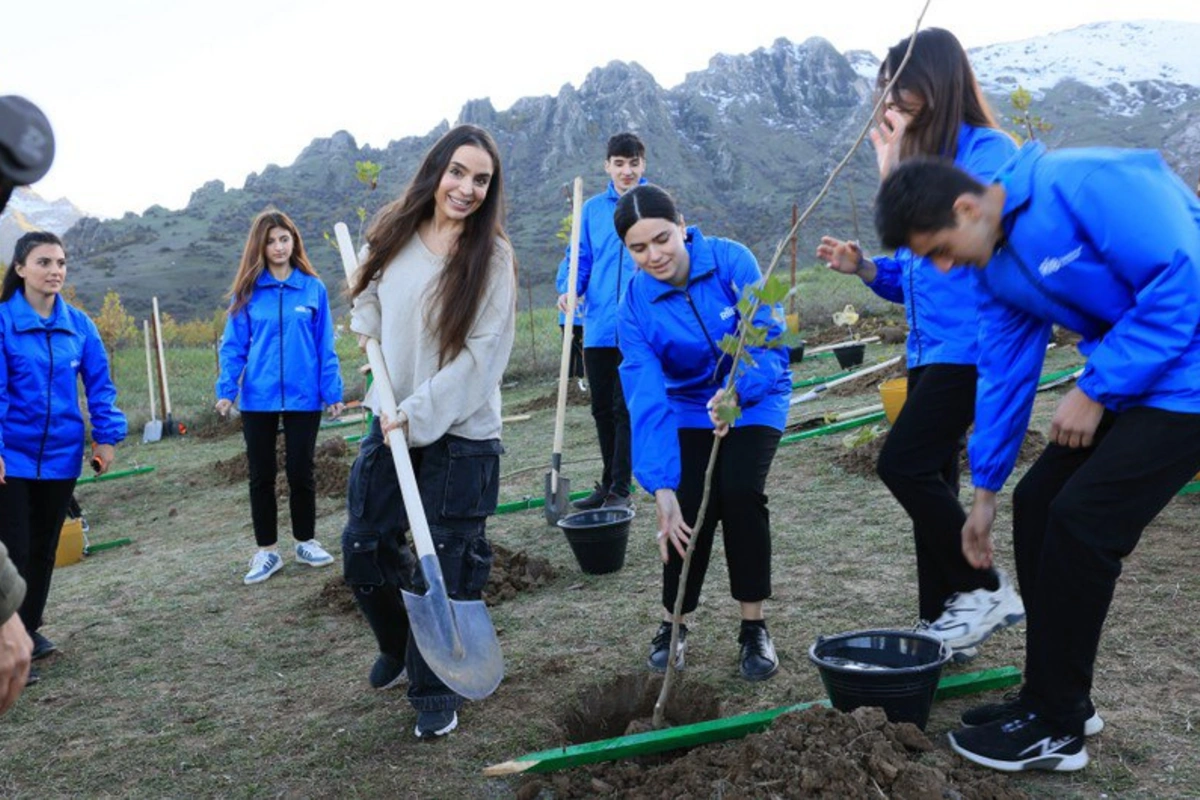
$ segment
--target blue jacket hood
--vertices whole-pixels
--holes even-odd
[[[1088,359],[1077,386],[1092,399],[1117,412],[1143,406],[1184,413],[1200,413],[1200,296],[1200,202],[1155,152],[1092,148],[1048,152],[1038,143],[1028,143],[996,177],[1005,192],[1001,224],[1007,236],[979,275],[981,289],[979,378],[975,432],[969,445],[975,485],[996,491],[1010,474],[1030,416],[1048,338],[1055,323],[1082,335],[1078,348]]]

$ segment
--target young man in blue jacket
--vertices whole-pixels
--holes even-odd
[[[631,486],[630,423],[618,372],[621,361],[617,332],[617,310],[636,268],[615,230],[612,218],[617,202],[627,191],[645,181],[643,177],[646,168],[645,147],[635,134],[623,131],[608,140],[605,168],[610,180],[605,191],[588,199],[582,209],[576,294],[587,300],[587,322],[584,328],[584,365],[590,391],[592,414],[596,425],[603,465],[602,478],[591,495],[575,502],[574,506],[581,510],[628,505]],[[556,284],[560,295],[558,302],[560,310],[566,311],[570,252],[568,245],[567,255],[560,265]]]
[[[944,270],[973,265],[981,285],[979,379],[974,433],[969,448],[976,497],[962,534],[964,554],[977,567],[991,564],[996,495],[1011,472],[1030,417],[1046,344],[1054,323],[1082,334],[1079,350],[1089,359],[1077,384],[1060,402],[1051,423],[1050,444],[1016,487],[1013,499],[1014,551],[1027,612],[1025,684],[1015,701],[972,709],[963,715],[964,728],[950,735],[952,748],[972,761],[1001,770],[1079,770],[1089,761],[1084,739],[1104,726],[1089,698],[1100,634],[1122,566],[1147,525],[1200,468],[1200,261],[1200,203],[1155,152],[1085,149],[1049,153],[1033,142],[1022,149],[986,187],[945,162],[924,160],[904,164],[884,182],[876,203],[876,226],[885,247],[906,245]]]

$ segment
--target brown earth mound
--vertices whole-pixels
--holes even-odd
[[[903,359],[891,367],[852,379],[831,388],[825,393],[827,397],[852,396],[872,391],[881,383],[889,379],[907,376],[907,369]],[[877,394],[869,402],[882,402]]]
[[[522,551],[511,551],[500,545],[492,543],[493,562],[488,581],[483,591],[484,600],[490,607],[515,598],[521,592],[532,591],[543,587],[556,578],[556,572],[547,559],[531,556]]]
[[[544,796],[558,798],[625,797],[681,798],[686,797],[853,798],[986,798],[993,800],[1028,797],[1001,774],[973,768],[951,753],[936,749],[921,731],[909,723],[890,724],[880,709],[866,708],[847,714],[830,709],[816,707],[779,717],[768,731],[739,740],[695,748],[667,763],[651,765],[630,761],[584,767],[557,774],[530,777],[517,795],[521,798]]]
[[[558,400],[557,385],[553,392],[518,403],[505,411],[510,414],[521,414],[548,409],[556,409]],[[590,405],[590,393],[580,389],[578,383],[574,378],[568,382],[567,405]]]
[[[333,498],[345,496],[352,462],[346,442],[339,436],[319,442],[314,454],[314,473],[317,495]],[[230,458],[214,462],[211,470],[218,480],[228,486],[248,481],[248,462],[246,454],[242,452]],[[288,488],[285,470],[285,442],[280,436],[276,445],[277,476],[276,481],[276,497],[287,496]]]
[[[876,478],[875,466],[888,434],[884,433],[867,442],[832,456],[834,464],[851,474],[870,479]],[[1048,442],[1047,436],[1030,428],[1026,433],[1018,454],[1017,467],[1023,467],[1029,465],[1040,456]],[[969,470],[965,450],[961,456],[960,472],[965,476]]]

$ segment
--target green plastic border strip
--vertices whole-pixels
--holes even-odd
[[[741,737],[768,729],[777,716],[819,705],[829,706],[826,700],[809,702],[698,723],[547,750],[521,756],[509,762],[484,769],[485,775],[501,776],[527,772],[548,772],[576,766],[648,754]],[[934,699],[944,699],[1017,685],[1021,680],[1020,670],[1011,666],[943,677],[938,684]]]
[[[496,515],[544,507],[545,503],[545,498],[526,497],[525,499],[511,502],[499,505],[495,513]],[[592,490],[583,490],[568,494],[569,500],[574,500],[581,499],[590,495]]]
[[[1200,481],[1192,481],[1184,486],[1177,494],[1180,495],[1185,495],[1200,492]]]
[[[834,423],[810,430],[784,436],[780,439],[780,444],[788,444],[856,428],[884,419],[885,413],[881,411],[853,419]]]
[[[119,479],[120,478],[129,477],[147,473],[155,470],[155,466],[143,466],[125,470],[93,476],[81,477],[76,481],[76,485],[80,485]]]

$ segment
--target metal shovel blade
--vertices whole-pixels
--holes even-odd
[[[143,443],[147,443],[160,441],[162,434],[162,420],[151,420],[145,424],[143,434]]]
[[[547,472],[545,476],[545,495],[544,511],[546,520],[549,525],[554,525],[570,511],[570,481],[559,473],[557,477],[557,489],[551,489],[555,484],[552,472]]]
[[[470,700],[483,700],[495,690],[503,678],[504,668],[500,645],[483,601],[452,600],[448,596],[436,554],[420,558],[421,569],[429,588],[424,595],[401,591],[409,617],[411,633],[426,664],[449,689]]]

